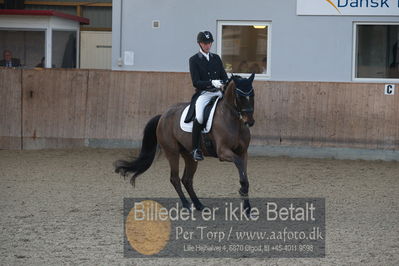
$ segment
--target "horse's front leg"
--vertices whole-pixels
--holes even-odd
[[[247,173],[247,154],[246,152],[244,153],[240,156],[236,154],[232,151],[228,149],[225,150],[221,149],[218,152],[218,156],[220,161],[229,161],[234,163],[238,170],[240,179],[240,184],[241,186],[239,190],[239,193],[244,203],[244,207],[248,216],[250,213],[251,208],[249,200],[249,183]]]
[[[239,157],[241,161],[242,165],[239,169],[238,165],[237,167],[239,170],[239,172],[241,168],[242,170],[240,173],[240,181],[241,187],[239,191],[240,195],[243,197],[248,197],[249,189],[249,183],[247,173],[247,153],[244,153],[243,155]]]
[[[239,171],[240,181],[241,189],[240,187],[239,193],[244,203],[244,207],[248,216],[250,215],[251,208],[249,200],[249,183],[247,173],[247,154],[246,152],[240,156],[239,165],[239,166],[235,163],[238,170]]]

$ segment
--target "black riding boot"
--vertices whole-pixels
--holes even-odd
[[[200,146],[201,139],[201,135],[202,125],[195,119],[193,123],[192,138],[193,150],[192,154],[195,161],[200,161],[204,159]]]

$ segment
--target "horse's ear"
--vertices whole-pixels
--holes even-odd
[[[235,82],[235,84],[237,80],[235,76],[232,77],[233,82]]]
[[[232,72],[231,74],[231,78],[236,84],[238,79],[237,78],[237,76],[235,76]]]
[[[254,81],[255,73],[252,73],[250,77],[249,78],[249,79],[252,83],[253,79]]]

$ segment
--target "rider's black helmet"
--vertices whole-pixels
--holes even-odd
[[[200,42],[205,43],[209,43],[214,42],[214,40],[212,34],[208,31],[202,31],[198,33],[197,38],[197,42],[200,43]]]

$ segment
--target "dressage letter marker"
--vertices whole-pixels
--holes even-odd
[[[393,84],[387,84],[385,85],[385,89],[384,91],[385,95],[394,95],[395,93],[395,85]]]

